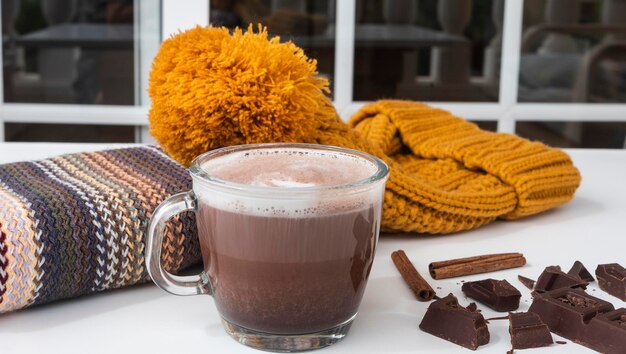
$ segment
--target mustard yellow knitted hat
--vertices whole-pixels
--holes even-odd
[[[308,58],[292,43],[280,43],[278,38],[269,39],[265,29],[229,32],[225,28],[197,27],[166,40],[155,58],[150,78],[149,92],[152,102],[149,117],[153,136],[173,158],[186,165],[196,156],[208,150],[228,145],[265,142],[305,142],[340,146],[366,151],[383,159],[392,167],[384,199],[382,228],[386,231],[446,233],[475,228],[499,218],[514,219],[541,212],[569,201],[580,183],[580,175],[567,154],[562,151],[512,135],[482,131],[475,125],[441,110],[416,102],[387,100],[364,106],[346,125],[338,116],[327,96],[329,82],[316,76],[316,62]]]

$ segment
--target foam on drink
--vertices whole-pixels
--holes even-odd
[[[206,162],[202,167],[209,174],[220,179],[235,183],[266,187],[275,187],[279,188],[290,187],[294,188],[303,187],[341,185],[364,179],[375,173],[376,166],[370,162],[353,156],[334,152],[298,149],[276,149],[256,151],[245,151],[216,158]]]
[[[330,198],[326,195],[322,204],[319,199],[321,194],[330,192],[310,191],[312,187],[327,187],[345,185],[365,179],[375,174],[378,166],[368,160],[344,153],[301,148],[276,148],[270,149],[241,151],[207,160],[201,167],[210,176],[227,182],[265,188],[261,196],[249,192],[236,194],[231,190],[224,193],[213,191],[205,196],[198,195],[205,203],[224,210],[249,213],[257,215],[281,215],[293,217],[342,212],[342,210],[352,210],[360,204],[364,204],[362,195],[358,197],[342,196],[340,191],[335,191],[337,198]],[[280,197],[272,198],[272,191],[282,193]],[[285,190],[294,195],[285,198]]]

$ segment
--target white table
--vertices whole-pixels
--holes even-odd
[[[66,23],[49,27],[22,35],[17,38],[17,44],[27,47],[71,47],[76,46],[84,48],[117,49],[132,49],[133,45],[134,33],[133,25],[127,24],[95,23]]]
[[[536,279],[545,266],[558,264],[567,270],[577,258],[593,272],[598,263],[619,262],[626,266],[626,188],[623,183],[626,175],[626,151],[588,150],[568,150],[583,175],[583,183],[571,203],[540,215],[513,222],[496,222],[476,230],[447,236],[381,236],[370,280],[358,315],[349,334],[343,341],[319,353],[466,353],[465,349],[422,332],[417,327],[429,304],[416,302],[390,260],[390,252],[403,248],[418,269],[426,276],[428,262],[478,254],[514,251],[523,252],[528,260],[526,267],[485,275],[467,276],[463,280],[476,280],[490,277],[507,279],[523,293],[520,311],[526,310],[530,304],[530,292],[516,280],[518,273]],[[0,316],[0,346],[2,354],[31,353],[259,353],[232,340],[224,331],[210,296],[178,297],[170,295],[150,284],[55,303]],[[105,145],[0,143],[0,162],[5,162],[50,156],[64,152],[95,150]],[[491,341],[476,352],[504,354],[510,347],[507,321],[492,321],[490,325]],[[434,281],[427,277],[442,296],[453,292],[464,305],[468,303],[460,291],[460,279]],[[567,344],[527,351],[523,353],[588,353],[593,352],[567,340]],[[593,283],[588,289],[590,293],[611,302],[617,307],[625,307],[626,303],[604,293]],[[479,305],[486,317],[499,315]]]

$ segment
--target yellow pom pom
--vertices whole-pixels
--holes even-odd
[[[302,141],[315,127],[314,121],[316,112],[328,109],[329,99],[323,94],[329,91],[327,79],[316,77],[316,61],[306,57],[302,50],[290,42],[281,44],[278,37],[269,39],[266,29],[260,26],[256,34],[251,25],[246,32],[238,29],[231,35],[226,28],[198,27],[178,34],[164,42],[154,60],[149,80],[149,93],[152,103],[149,113],[151,133],[154,137],[174,159],[186,165],[199,154],[218,147],[249,143]]]

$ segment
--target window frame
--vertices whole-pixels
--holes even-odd
[[[425,102],[433,106],[447,110],[454,114],[469,120],[480,121],[497,121],[498,132],[515,133],[516,123],[521,121],[570,122],[626,122],[626,104],[620,103],[527,103],[518,101],[518,92],[520,60],[524,2],[517,0],[505,0],[503,28],[502,52],[500,74],[500,89],[498,102],[491,103],[449,102]],[[354,12],[355,0],[337,1],[337,18],[348,18],[347,13],[342,17],[341,12],[352,10],[352,26],[341,26],[337,22],[337,47],[350,46],[350,54],[345,54],[345,50],[336,50],[336,63],[351,63],[348,71],[352,74],[354,43],[346,44],[346,38],[353,42],[354,34]],[[370,101],[352,101],[352,76],[349,84],[340,81],[348,79],[344,75],[335,77],[334,95],[343,99],[334,101],[337,109],[343,119],[347,119]],[[349,34],[339,38],[341,28]]]
[[[160,0],[159,22],[149,16],[154,13],[154,0],[137,0],[136,23],[136,53],[135,58],[138,105],[131,106],[18,103],[0,103],[0,141],[4,141],[4,123],[16,122],[25,123],[55,123],[129,125],[137,126],[136,142],[151,141],[147,128],[147,117],[149,105],[147,94],[147,79],[153,57],[161,41],[179,30],[190,28],[198,24],[203,25],[209,22],[209,0]],[[458,116],[475,121],[496,121],[499,132],[515,133],[516,123],[523,121],[604,122],[626,122],[626,104],[618,103],[603,104],[591,103],[519,103],[518,98],[518,87],[524,2],[517,0],[505,0],[499,97],[497,102],[490,103],[452,102],[426,102],[434,106],[447,110]],[[333,82],[334,104],[340,116],[345,120],[370,101],[353,101],[354,41],[356,0],[335,0],[336,11],[335,66],[335,75]],[[154,34],[160,26],[160,37],[156,40]],[[3,97],[3,88],[0,84],[0,97]],[[4,72],[0,72],[1,81]],[[2,58],[0,49],[0,63]]]
[[[186,0],[182,2],[174,0],[161,0],[156,6],[154,0],[138,0],[135,4],[135,34],[134,58],[135,74],[135,105],[88,105],[66,104],[30,103],[4,103],[4,86],[0,85],[0,142],[5,140],[4,129],[5,123],[37,123],[60,124],[109,125],[125,125],[136,126],[135,137],[135,142],[144,142],[151,141],[147,130],[148,122],[147,115],[150,104],[147,93],[148,80],[152,59],[158,50],[163,38],[167,38],[170,34],[182,29],[190,27],[198,23],[208,23],[208,0]],[[3,71],[0,71],[0,82],[3,82]],[[0,64],[2,61],[2,47],[0,47]]]

